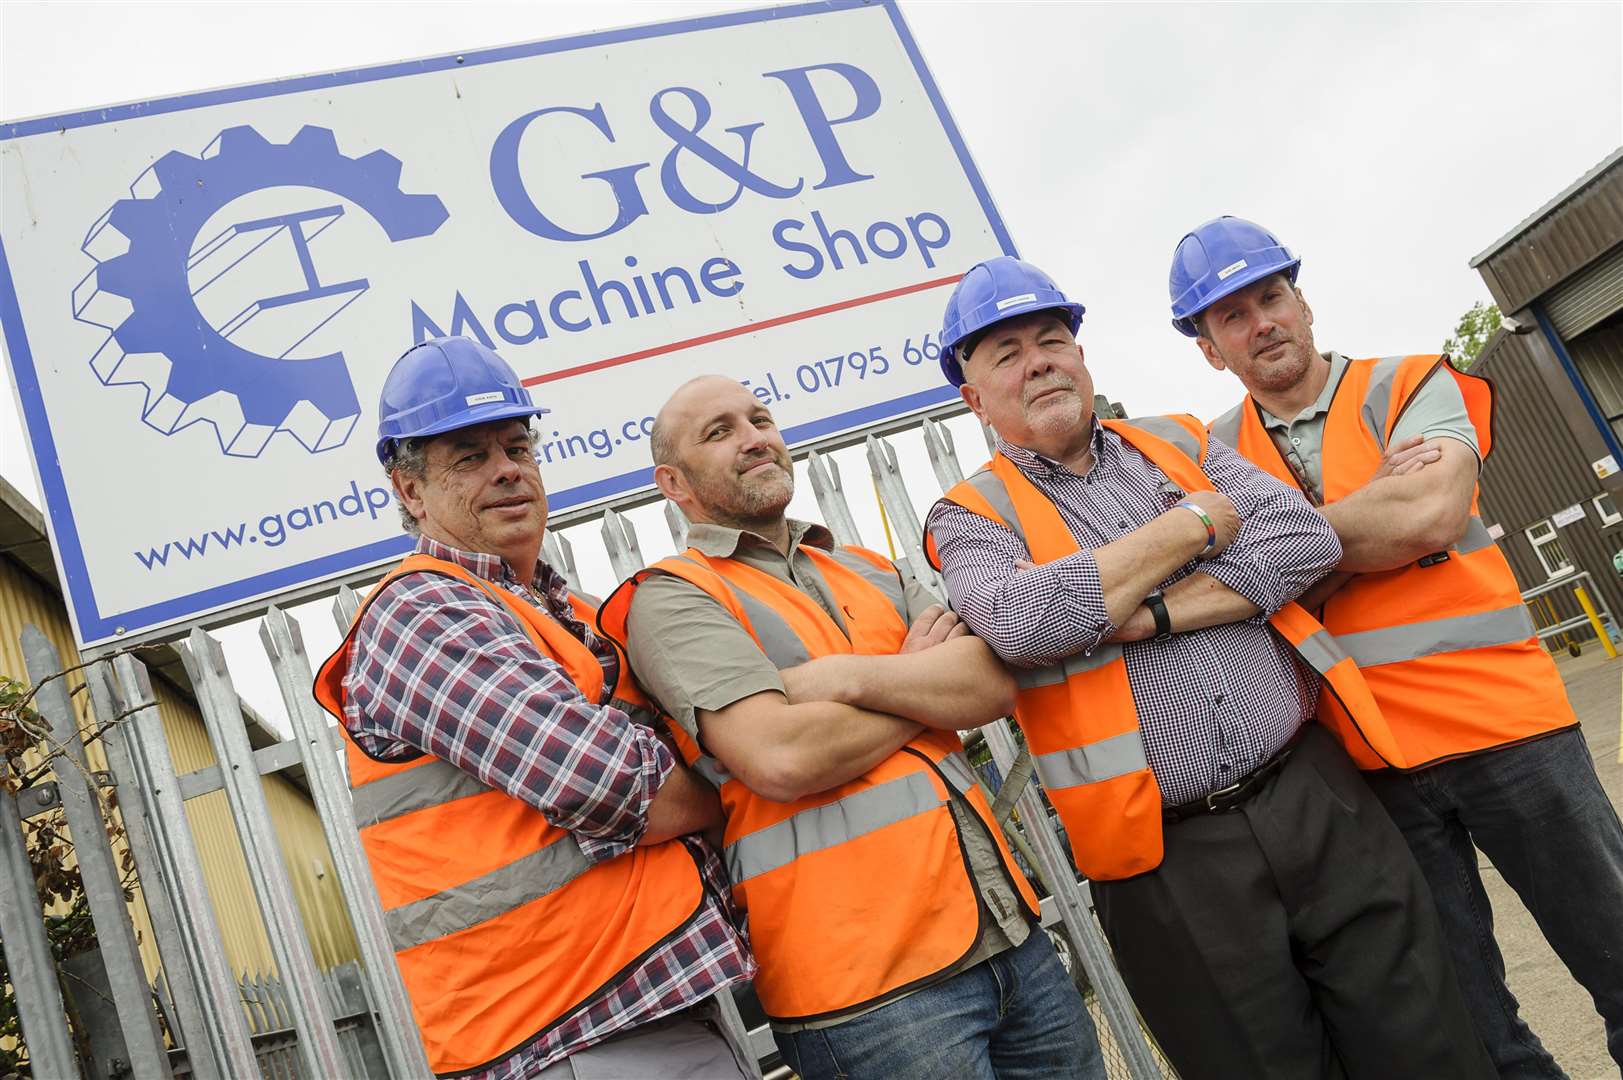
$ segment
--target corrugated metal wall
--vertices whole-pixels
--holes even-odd
[[[1534,366],[1527,338],[1504,334],[1479,359],[1472,372],[1488,376],[1496,386],[1495,449],[1482,472],[1480,509],[1485,523],[1502,525],[1505,535],[1499,541],[1524,591],[1549,579],[1523,530],[1576,503],[1584,506],[1585,518],[1559,530],[1563,546],[1580,569],[1589,570],[1614,614],[1623,620],[1623,587],[1611,565],[1612,554],[1623,547],[1623,523],[1604,526],[1592,502],[1604,490]],[[1557,612],[1564,617],[1579,613],[1569,590],[1558,590]]]
[[[1623,441],[1623,326],[1605,326],[1590,331],[1564,343],[1569,355],[1602,413],[1607,417],[1615,435]]]
[[[1623,233],[1623,169],[1615,160],[1610,167],[1603,168],[1593,179],[1500,250],[1477,265],[1498,306],[1507,315],[1521,311],[1529,303],[1609,249]]]
[[[276,776],[266,778],[266,794],[317,962],[323,969],[357,958],[353,932],[337,886],[320,823],[308,797],[284,779]],[[232,967],[242,974],[273,973],[276,967],[260,918],[224,792],[216,791],[188,801],[186,807]],[[24,623],[33,623],[52,641],[68,666],[79,662],[70,626],[59,598],[6,559],[0,557],[0,673],[26,678],[18,639]],[[213,751],[197,708],[166,683],[155,681],[162,719],[177,772],[183,774],[215,763]],[[149,975],[157,970],[158,958],[144,909],[138,899],[133,908]],[[82,725],[88,716],[85,693],[74,698]],[[70,678],[70,686],[83,681]]]

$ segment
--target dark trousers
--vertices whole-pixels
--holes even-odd
[[[1134,878],[1093,883],[1096,907],[1128,988],[1161,1047],[1184,1080],[1347,1078],[1358,1080],[1488,1078],[1495,1071],[1473,1027],[1441,937],[1429,890],[1401,835],[1340,746],[1317,726],[1308,730],[1287,763],[1235,812],[1195,817],[1165,828],[1165,859],[1157,869]]]
[[[1480,876],[1476,848],[1480,848],[1526,906],[1554,951],[1589,993],[1604,1020],[1608,1050],[1623,1067],[1623,825],[1601,785],[1582,732],[1572,728],[1532,742],[1474,755],[1409,774],[1369,774],[1369,784],[1404,834],[1430,884],[1462,988],[1482,1036],[1503,1078],[1560,1077],[1564,1074],[1518,1014],[1518,1004],[1506,985],[1504,961],[1494,937],[1492,910]]]

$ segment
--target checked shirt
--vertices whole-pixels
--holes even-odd
[[[588,702],[553,660],[541,654],[510,613],[494,599],[464,582],[432,574],[412,574],[393,581],[369,606],[356,635],[354,660],[345,679],[345,725],[362,749],[377,757],[396,761],[429,752],[538,809],[551,824],[574,833],[588,859],[601,862],[631,850],[645,831],[647,807],[676,762],[656,734],[605,703],[622,663],[613,646],[572,616],[564,577],[540,561],[529,584],[521,583],[499,557],[454,549],[423,536],[416,551],[453,562],[544,610],[589,647],[605,669],[605,700]],[[622,1030],[696,1004],[726,986],[753,976],[754,966],[731,909],[724,872],[713,850],[696,837],[684,838],[704,874],[706,903],[693,920],[609,987],[534,1041],[479,1075],[482,1080],[515,1080]]]
[[[1303,592],[1341,558],[1341,546],[1331,526],[1297,491],[1266,474],[1213,438],[1203,468],[1217,490],[1233,500],[1242,524],[1231,546],[1215,559],[1185,563],[1160,585],[1162,589],[1199,570],[1256,604],[1261,614],[1243,621],[1125,645],[1122,651],[1147,756],[1167,806],[1200,798],[1241,778],[1280,749],[1313,712],[1318,684],[1269,628],[1265,618]],[[1037,668],[1101,646],[1114,632],[1092,550],[1125,536],[1175,505],[1185,494],[1139,452],[1096,422],[1093,431],[1094,464],[1085,477],[1031,451],[1000,441],[997,447],[1053,502],[1082,551],[1022,573],[1013,564],[1030,556],[1014,532],[952,503],[938,502],[926,521],[938,547],[946,587],[959,617],[1009,664]]]

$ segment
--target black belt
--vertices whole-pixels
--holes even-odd
[[[1284,746],[1269,759],[1241,780],[1212,792],[1205,797],[1162,809],[1165,823],[1176,823],[1196,816],[1232,812],[1259,791],[1265,781],[1282,767],[1300,741],[1307,727],[1304,723]]]

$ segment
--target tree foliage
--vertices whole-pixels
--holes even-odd
[[[47,935],[56,964],[96,946],[97,940],[88,900],[60,806],[23,821],[24,841],[45,919]],[[47,781],[58,766],[80,767],[52,737],[49,725],[32,704],[39,687],[0,673],[0,783],[14,795]],[[4,954],[0,949],[0,1079],[31,1076],[18,1010]],[[126,903],[132,899],[136,882],[134,861],[125,843],[124,828],[115,814],[115,795],[100,788],[91,778],[92,790],[96,790],[109,840],[123,851],[120,867]],[[84,742],[89,745],[122,716],[86,734]],[[76,1037],[83,1037],[73,1020],[70,996],[64,995]],[[40,682],[65,676],[62,671]]]
[[[1443,351],[1449,355],[1454,367],[1460,370],[1467,370],[1475,361],[1487,343],[1500,327],[1501,313],[1495,304],[1478,301],[1461,316],[1453,333],[1443,344]]]

